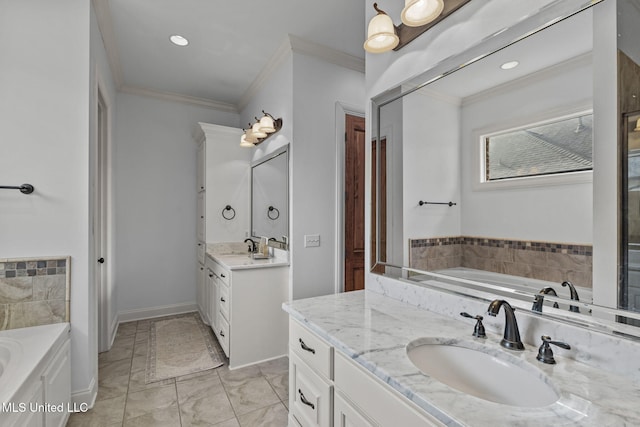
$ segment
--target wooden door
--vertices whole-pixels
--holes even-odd
[[[346,115],[345,166],[345,221],[344,238],[345,242],[344,285],[344,292],[364,289],[364,278],[365,274],[364,263],[365,238],[364,234],[365,197],[365,122],[364,118],[350,115]]]

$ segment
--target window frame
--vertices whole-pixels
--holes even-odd
[[[472,187],[474,191],[492,190],[555,185],[566,185],[593,182],[593,170],[566,172],[532,176],[505,178],[490,181],[486,179],[486,138],[493,134],[504,133],[520,130],[524,128],[533,127],[589,114],[593,115],[593,109],[590,103],[568,108],[551,110],[535,116],[529,115],[525,118],[521,117],[496,123],[490,126],[478,129],[472,131],[471,139],[473,144],[473,174]]]

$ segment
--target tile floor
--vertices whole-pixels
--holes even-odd
[[[131,426],[176,427],[199,426],[234,427],[287,427],[288,383],[288,358],[285,357],[264,363],[230,371],[227,364],[215,369],[145,385],[145,372],[150,320],[120,324],[113,346],[110,351],[99,354],[99,381],[98,394],[94,408],[85,413],[72,414],[66,426],[127,427]]]

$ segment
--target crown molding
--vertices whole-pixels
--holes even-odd
[[[112,76],[117,90],[123,85],[123,77],[121,64],[119,59],[120,57],[118,52],[116,39],[108,0],[92,0],[93,5],[97,20],[99,29],[103,42]]]
[[[269,79],[274,74],[278,68],[292,52],[308,55],[330,63],[363,73],[365,72],[365,60],[332,48],[305,40],[301,38],[288,34],[275,52],[268,61],[242,96],[237,106],[239,111],[243,110]]]
[[[232,104],[215,101],[209,99],[194,97],[168,92],[159,91],[133,86],[122,85],[119,90],[123,93],[136,95],[168,101],[209,108],[227,112],[238,113],[236,106]]]

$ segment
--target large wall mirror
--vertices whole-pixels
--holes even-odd
[[[640,47],[630,41],[639,39],[636,28],[640,27],[640,1],[619,1],[618,50],[605,51],[601,7],[617,2],[556,1],[536,14],[411,80],[373,99],[372,198],[372,271],[476,296],[481,292],[518,299],[541,314],[572,319],[605,319],[634,324],[640,317],[640,297],[633,294],[632,275],[640,291],[640,273],[629,272],[627,257],[640,266],[640,251],[627,252],[628,246],[640,247],[640,217],[637,192],[639,170],[636,130],[640,117],[640,105],[626,107],[604,140],[597,140],[593,128],[605,129],[605,119],[616,116],[615,105],[605,114],[594,114],[596,98],[612,84],[615,89],[616,72],[608,82],[597,70],[597,62],[626,52],[628,83],[617,83],[639,89]],[[620,190],[620,223],[613,226],[619,230],[619,245],[607,259],[594,259],[595,230],[600,226],[594,219],[594,179],[604,171],[594,156],[594,144],[601,143],[624,154],[626,168],[613,166],[613,174],[619,173]],[[594,263],[601,261],[619,266],[627,280],[594,281]],[[618,304],[603,304],[593,298],[606,286],[606,293],[618,294]]]
[[[285,249],[288,249],[288,239],[289,219],[288,215],[289,207],[288,195],[289,191],[288,185],[289,167],[288,149],[287,145],[253,163],[251,167],[251,234],[253,238],[267,237],[271,241],[270,245]]]

